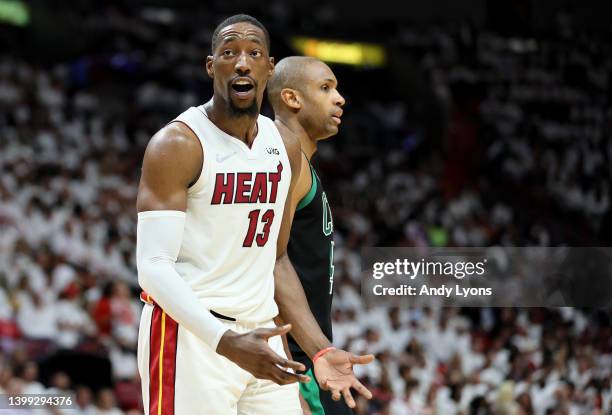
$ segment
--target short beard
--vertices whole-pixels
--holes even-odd
[[[259,114],[259,108],[257,104],[257,98],[255,97],[252,102],[248,107],[242,108],[236,106],[229,95],[228,103],[228,108],[230,117],[234,118],[247,117],[253,117]],[[228,92],[231,96],[231,85]]]
[[[249,116],[252,117],[258,115],[259,109],[255,98],[252,103],[252,104],[247,107],[243,108],[237,107],[230,98],[229,103],[229,111],[230,117],[237,118],[245,116]]]

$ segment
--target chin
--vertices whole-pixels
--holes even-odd
[[[231,101],[232,106],[233,106],[238,109],[244,109],[249,108],[256,103],[256,99],[254,98],[248,101],[235,99],[232,98]]]
[[[328,139],[332,137],[338,133],[338,129],[336,128],[337,129],[328,131],[320,136],[320,138],[316,141],[322,141]]]
[[[257,105],[257,101],[255,98],[248,102],[240,101],[236,102],[232,99],[229,106],[230,112],[233,116],[253,116],[259,114],[259,106]]]

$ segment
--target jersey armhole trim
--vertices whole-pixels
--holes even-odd
[[[310,168],[312,180],[311,185],[311,187],[308,193],[301,199],[296,208],[296,211],[298,211],[310,204],[314,197],[316,193],[317,187],[317,182],[315,174],[313,169],[311,165]]]
[[[202,140],[192,128],[185,122],[179,119],[175,119],[166,124],[168,125],[172,123],[180,123],[191,131],[197,140],[198,144],[199,144],[202,156],[202,164],[200,168],[200,171],[195,179],[189,184],[187,188],[189,191],[193,189],[200,180],[204,171],[204,150]]]

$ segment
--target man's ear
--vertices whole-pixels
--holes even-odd
[[[275,64],[275,60],[273,57],[269,57],[269,67],[268,78],[269,80],[272,75],[274,70]]]
[[[211,79],[214,79],[213,59],[213,58],[214,57],[209,55],[206,59],[206,65],[205,63],[206,69],[206,71],[208,75]]]
[[[299,96],[299,92],[293,89],[289,88],[283,88],[280,93],[282,101],[287,105],[290,109],[297,110],[301,109],[301,97]]]

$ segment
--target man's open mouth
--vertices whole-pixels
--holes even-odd
[[[235,91],[239,93],[244,93],[248,92],[254,88],[254,86],[251,82],[239,80],[232,83],[231,88]]]

